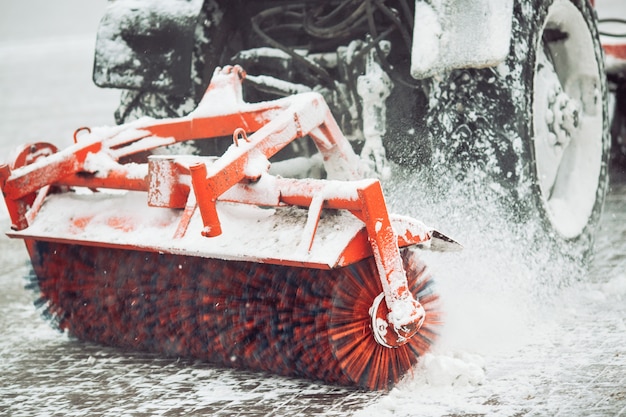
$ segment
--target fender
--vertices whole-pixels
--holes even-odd
[[[184,95],[192,91],[191,70],[195,31],[204,0],[116,0],[110,1],[101,20],[97,34],[93,76],[94,83],[101,87],[132,89],[145,89],[151,91],[177,95]]]
[[[197,24],[204,0],[111,0],[100,23],[97,37],[93,76],[94,83],[101,87],[144,90],[182,96],[188,94],[192,87],[191,62]],[[424,79],[454,68],[496,66],[508,56],[511,36],[513,0],[416,0],[412,50],[411,55],[411,75],[417,79]]]
[[[504,61],[509,52],[511,37],[513,10],[513,0],[416,0],[412,51],[411,56],[411,75],[417,79],[424,79],[449,70],[459,68],[479,68],[495,66]]]

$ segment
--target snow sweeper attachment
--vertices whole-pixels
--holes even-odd
[[[452,249],[459,245],[414,219],[388,214],[380,183],[375,179],[362,179],[359,172],[360,161],[338,127],[320,94],[307,93],[269,102],[247,103],[242,100],[241,83],[246,73],[239,67],[218,68],[198,109],[184,118],[159,120],[145,119],[116,127],[77,131],[74,144],[61,151],[43,142],[23,147],[11,165],[0,166],[0,183],[13,224],[9,236],[24,239],[34,270],[35,287],[42,293],[38,303],[59,328],[80,339],[126,348],[152,351],[173,356],[195,357],[223,365],[375,389],[387,389],[412,367],[433,341],[440,318],[429,275],[412,246]],[[296,138],[311,137],[323,158],[328,179],[292,179],[269,174],[269,158]],[[189,140],[208,140],[231,135],[234,142],[221,157],[157,154],[158,148]]]

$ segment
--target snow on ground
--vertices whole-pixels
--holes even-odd
[[[166,359],[80,343],[51,330],[32,305],[32,295],[23,289],[23,276],[28,273],[27,258],[21,242],[0,237],[0,371],[0,415],[157,415],[161,414],[180,415],[274,415],[515,416],[626,416],[626,182],[624,178],[614,181],[598,239],[595,258],[589,273],[582,274],[578,266],[546,247],[540,250],[521,247],[497,208],[486,201],[441,201],[419,188],[419,177],[408,178],[398,171],[395,183],[389,186],[389,201],[395,212],[411,215],[437,227],[465,244],[464,252],[451,254],[425,254],[445,303],[446,322],[440,341],[407,378],[389,393],[366,393],[308,382],[213,368],[193,361]],[[21,41],[0,35],[0,152],[2,159],[17,144],[39,139],[67,146],[76,127],[110,124],[119,93],[96,88],[90,81],[94,39],[92,33],[68,33],[60,29],[54,40],[35,37]],[[8,230],[6,211],[2,205],[0,228]],[[0,26],[20,24],[6,13]],[[22,1],[34,8],[44,1]],[[514,231],[532,234],[534,229]],[[76,1],[62,4],[76,7]],[[48,21],[39,14],[38,22]],[[601,3],[621,0],[597,0]]]
[[[626,188],[623,183],[616,183],[609,198],[597,244],[597,255],[588,272],[548,247],[531,249],[520,247],[518,238],[524,230],[511,230],[496,206],[483,201],[470,201],[463,198],[442,201],[421,191],[415,180],[400,180],[390,195],[413,197],[410,202],[404,197],[390,203],[436,226],[465,245],[463,253],[425,255],[444,301],[445,323],[441,340],[417,367],[413,376],[409,376],[386,396],[355,415],[375,415],[431,416],[464,415],[511,416],[520,415],[588,415],[611,416],[626,414],[626,255],[625,227],[626,223]],[[539,239],[540,230],[527,230]]]

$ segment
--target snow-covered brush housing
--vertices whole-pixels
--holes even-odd
[[[240,95],[244,71],[237,66],[217,69],[203,100],[191,116],[173,119],[137,121],[124,126],[84,133],[75,145],[60,151],[43,143],[27,146],[12,164],[0,166],[0,182],[14,230],[10,235],[25,240],[47,311],[60,328],[81,339],[181,356],[191,356],[227,365],[377,389],[388,388],[402,377],[433,342],[438,318],[435,296],[423,264],[409,247],[460,249],[454,241],[414,219],[389,215],[379,180],[363,178],[360,161],[339,129],[321,95],[312,92],[268,102],[245,103]],[[310,135],[322,156],[329,179],[291,179],[270,175],[268,159],[292,141]],[[151,156],[141,164],[142,154],[177,142],[217,138],[231,131],[234,142],[220,158],[196,156]],[[317,350],[302,350],[301,344],[316,344]],[[289,285],[298,296],[284,298]],[[215,106],[222,96],[231,105]],[[111,257],[116,259],[117,268],[110,265]],[[315,288],[326,287],[325,295]]]

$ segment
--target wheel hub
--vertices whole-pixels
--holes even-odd
[[[554,0],[548,11],[543,28],[543,33],[538,37],[533,90],[533,136],[536,179],[546,216],[555,232],[566,239],[575,239],[583,233],[592,216],[597,201],[603,164],[604,120],[601,69],[593,35],[579,9],[570,0]]]
[[[580,114],[582,109],[582,105],[580,101],[572,98],[563,91],[560,84],[554,84],[554,88],[549,91],[547,95],[547,102],[546,121],[548,125],[549,133],[546,138],[550,146],[567,147],[580,124]]]
[[[418,313],[416,319],[405,325],[401,326],[395,326],[388,320],[389,310],[384,299],[384,293],[380,293],[374,300],[370,308],[371,328],[376,342],[381,345],[388,348],[396,348],[405,344],[419,331],[425,320],[426,314],[422,305],[416,301],[415,304],[415,309]]]

